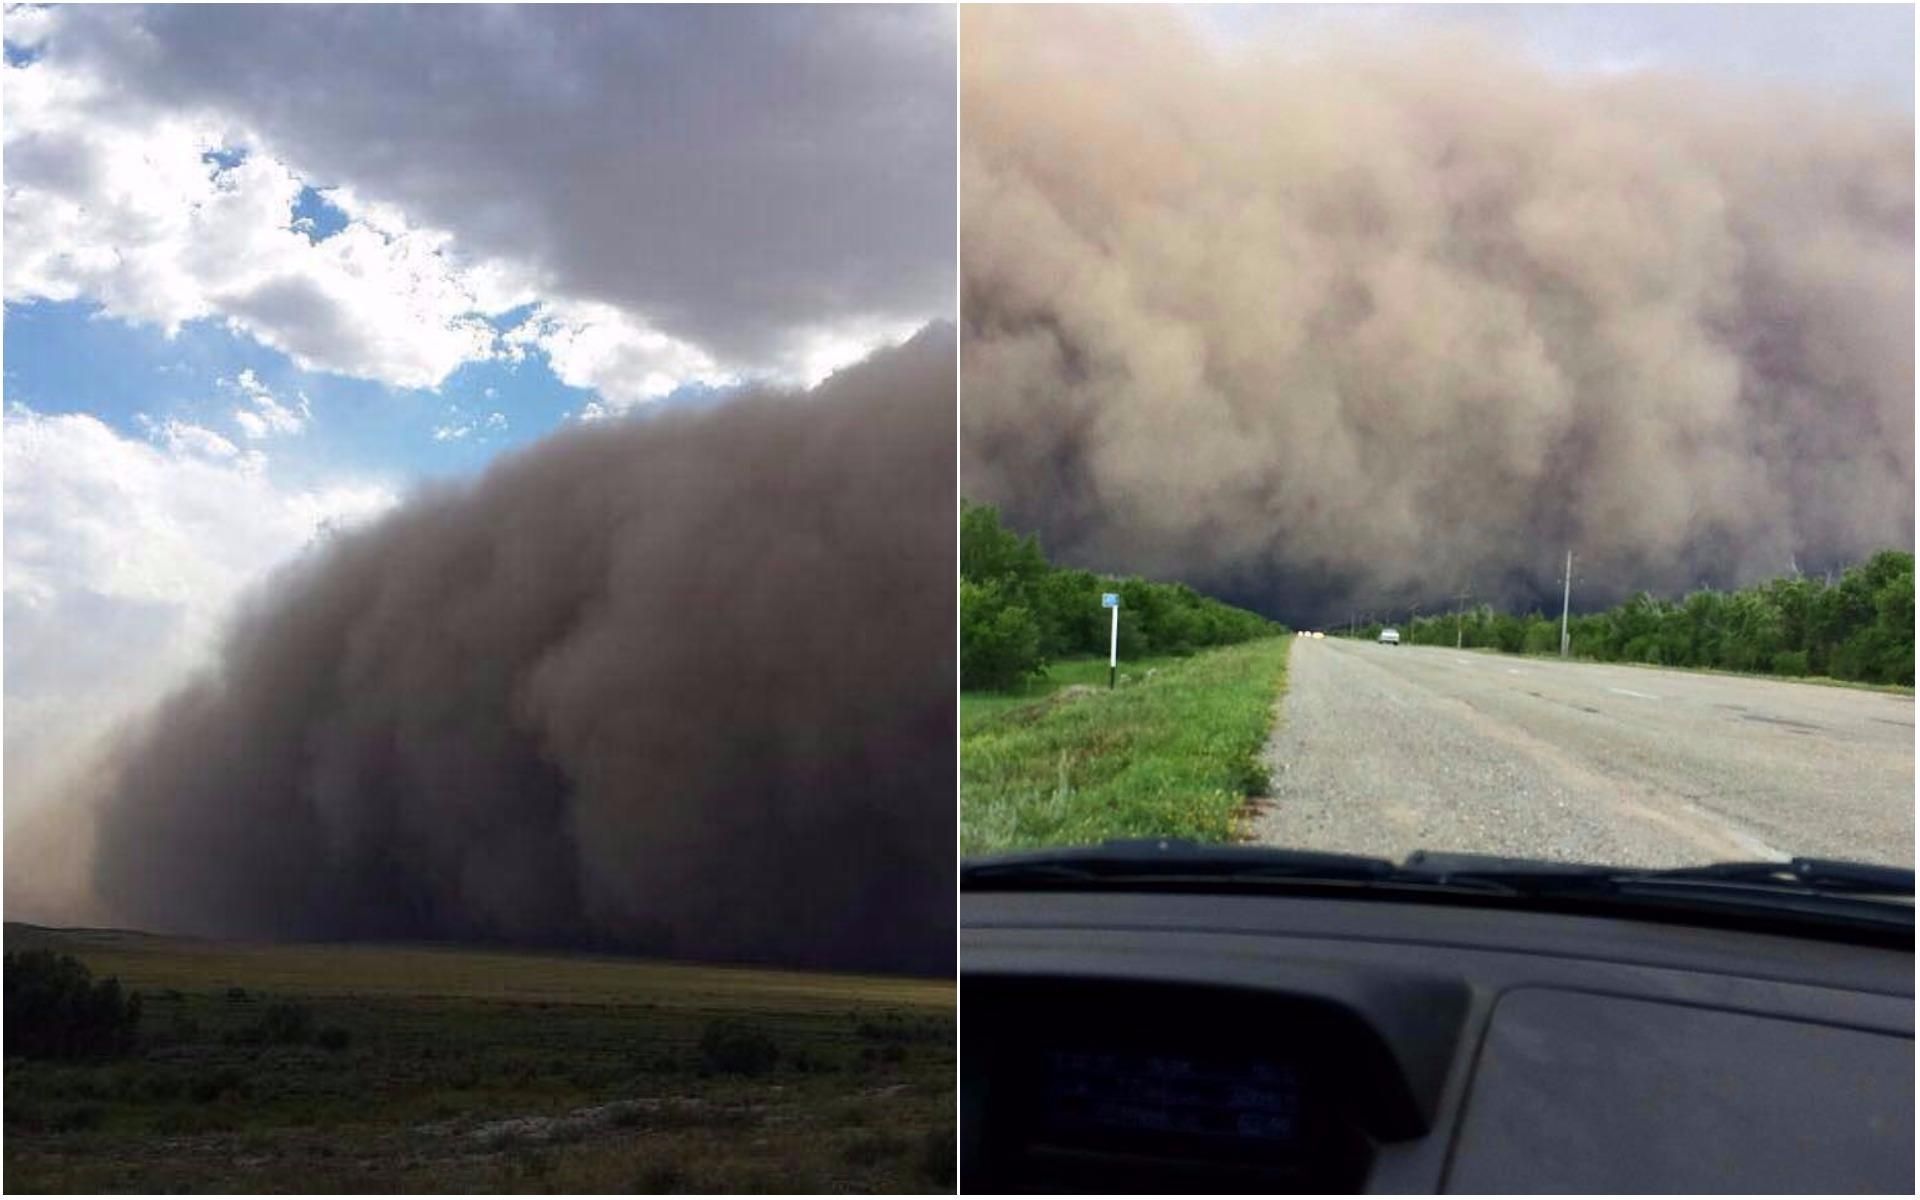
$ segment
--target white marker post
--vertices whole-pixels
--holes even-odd
[[[1110,643],[1110,691],[1115,687],[1117,676],[1117,642],[1120,599],[1118,593],[1103,593],[1102,605],[1112,611]]]
[[[1560,656],[1563,660],[1568,657],[1569,647],[1569,636],[1568,627],[1570,604],[1571,565],[1572,553],[1569,548],[1567,555],[1563,595],[1563,609],[1560,636]]]

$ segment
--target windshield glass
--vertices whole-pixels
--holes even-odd
[[[1647,868],[1814,857],[1910,868],[1914,862],[1913,133],[1910,13],[1643,9],[1532,9],[1505,21],[1470,14],[992,8],[965,12],[962,42],[962,849],[967,856],[1165,838],[1404,859],[1416,851]]]

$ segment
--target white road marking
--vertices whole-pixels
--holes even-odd
[[[1653,700],[1660,700],[1659,696],[1629,689],[1610,687],[1607,690],[1613,693],[1638,698]]]
[[[1454,660],[1457,663],[1463,665],[1473,665],[1471,660],[1456,656]]]
[[[1506,673],[1517,676],[1525,673],[1521,669],[1510,667],[1506,669]]]

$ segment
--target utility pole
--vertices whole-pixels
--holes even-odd
[[[1569,650],[1568,617],[1570,602],[1570,590],[1572,553],[1569,548],[1566,559],[1566,570],[1563,594],[1563,609],[1561,626],[1560,655],[1562,659],[1567,658]]]
[[[1456,649],[1461,649],[1463,645],[1464,607],[1470,593],[1469,589],[1463,588],[1457,600],[1456,617]]]

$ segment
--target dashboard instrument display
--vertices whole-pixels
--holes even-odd
[[[1301,1137],[1301,1087],[1298,1071],[1277,1062],[1190,1054],[1124,1050],[1045,1050],[1039,1074],[1039,1113],[1044,1139],[1060,1143],[1101,1144],[1176,1141],[1198,1151],[1203,1143],[1245,1151],[1290,1151]]]

